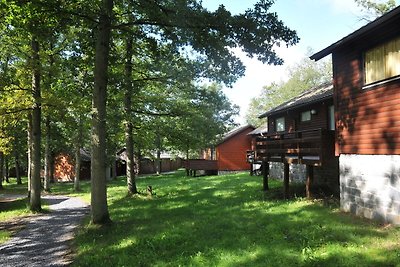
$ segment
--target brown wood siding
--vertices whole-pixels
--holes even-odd
[[[337,50],[333,54],[334,87],[335,91],[334,95],[337,136],[336,141],[336,154],[400,154],[400,80],[389,82],[366,89],[361,89],[364,85],[364,79],[363,54],[366,50],[400,35],[399,27],[397,26],[383,30],[371,34],[371,37],[366,37],[358,42]]]
[[[249,170],[251,165],[247,162],[247,151],[251,149],[252,137],[247,134],[255,129],[253,127],[249,127],[233,136],[216,147],[216,152],[218,164],[218,171],[232,171]]]
[[[286,132],[302,131],[306,130],[319,129],[328,129],[328,107],[333,104],[333,100],[329,99],[324,101],[299,108],[287,111],[285,113],[275,114],[268,117],[268,134],[275,133],[275,119],[285,116],[285,128]],[[302,112],[306,111],[313,109],[317,110],[317,114],[311,115],[311,121],[301,122],[300,117]]]

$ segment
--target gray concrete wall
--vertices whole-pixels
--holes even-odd
[[[339,160],[340,172],[340,203],[342,210],[361,216],[368,218],[400,225],[400,155],[341,155]]]

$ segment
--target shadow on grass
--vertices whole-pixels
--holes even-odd
[[[114,223],[112,227],[100,228],[87,227],[75,241],[79,249],[76,266],[92,266],[97,264],[119,266],[125,265],[146,266],[162,265],[171,266],[183,265],[206,266],[322,266],[378,266],[393,265],[398,262],[397,253],[400,249],[398,244],[388,248],[376,247],[374,242],[388,237],[390,232],[383,230],[369,221],[354,218],[329,209],[320,204],[298,198],[287,200],[278,200],[283,185],[277,181],[271,182],[271,196],[261,191],[261,179],[242,174],[194,178],[184,177],[180,174],[138,179],[138,188],[144,188],[151,184],[156,194],[153,199],[121,196],[110,204],[109,209]],[[109,192],[117,195],[119,190],[125,191],[124,180],[111,184]],[[378,255],[385,255],[384,259]]]

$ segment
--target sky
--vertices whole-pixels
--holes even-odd
[[[287,80],[287,68],[292,66],[307,56],[307,51],[311,48],[313,52],[317,52],[346,36],[364,25],[366,21],[360,20],[360,8],[355,4],[353,0],[275,0],[275,3],[270,10],[277,13],[279,19],[283,21],[290,29],[295,30],[300,38],[300,42],[295,46],[287,48],[285,46],[276,49],[279,56],[284,59],[285,63],[281,66],[269,66],[260,62],[256,59],[247,58],[239,49],[234,51],[241,59],[246,67],[246,71],[245,76],[241,78],[234,84],[232,88],[225,88],[224,92],[232,102],[240,107],[240,116],[235,120],[240,124],[245,124],[245,116],[251,98],[255,97],[259,95],[263,87],[272,83]],[[233,14],[240,13],[253,6],[256,0],[203,0],[203,6],[212,11],[222,4]]]

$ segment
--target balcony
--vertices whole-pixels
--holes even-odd
[[[256,162],[278,162],[300,164],[315,166],[321,166],[334,157],[334,141],[335,133],[336,132],[324,129],[316,129],[310,130],[292,132],[278,133],[257,137],[256,142],[256,148],[254,157]]]

